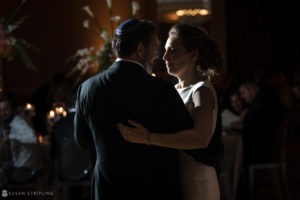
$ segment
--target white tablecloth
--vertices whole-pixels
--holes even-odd
[[[240,177],[242,170],[243,149],[243,145],[242,136],[237,134],[231,134],[223,136],[222,135],[222,140],[224,147],[224,158],[221,165],[220,181],[221,195],[224,199],[229,200],[235,200],[237,188],[239,183]]]

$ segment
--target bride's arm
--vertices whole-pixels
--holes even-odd
[[[171,134],[155,133],[150,133],[146,128],[139,124],[133,121],[129,120],[129,123],[133,125],[135,128],[128,127],[122,124],[118,125],[120,131],[125,140],[135,143],[149,144],[159,146],[180,149],[192,149],[203,148],[207,147],[211,138],[213,134],[212,129],[214,123],[213,118],[213,109],[215,105],[214,99],[209,89],[202,87],[195,92],[193,96],[194,108],[194,125],[193,129],[186,130]]]

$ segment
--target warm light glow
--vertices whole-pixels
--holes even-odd
[[[209,11],[206,9],[184,9],[180,10],[177,10],[176,12],[177,16],[194,16],[199,15],[204,16],[209,14]]]
[[[63,117],[66,117],[67,115],[67,111],[64,110],[62,113]]]
[[[207,9],[200,9],[200,15],[205,16],[203,15],[208,15],[209,13]]]
[[[59,107],[58,111],[59,109],[59,113],[63,113],[64,110],[63,107]]]
[[[151,76],[156,77],[156,74],[154,73],[152,73]]]
[[[41,145],[43,142],[43,136],[39,135],[41,136],[38,136],[38,141]]]
[[[57,113],[63,113],[64,110],[63,107],[56,107],[55,110]]]
[[[49,115],[50,118],[54,118],[55,116],[55,112],[52,110],[50,110]]]
[[[26,110],[31,110],[32,109],[32,105],[29,103],[27,103],[26,106]]]

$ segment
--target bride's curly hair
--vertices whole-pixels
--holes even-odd
[[[201,73],[206,79],[214,80],[218,77],[218,72],[222,66],[222,59],[221,54],[215,41],[209,38],[206,32],[205,32],[199,27],[187,24],[176,24],[171,28],[169,32],[169,36],[174,35],[181,40],[183,45],[189,52],[193,50],[198,49],[199,53],[195,66]]]

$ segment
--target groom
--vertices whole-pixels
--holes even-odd
[[[123,139],[117,128],[119,122],[126,123],[128,119],[134,120],[149,128],[150,132],[165,133],[170,133],[192,128],[192,120],[175,88],[170,84],[148,74],[152,71],[152,62],[157,56],[157,30],[151,22],[142,20],[132,19],[122,23],[117,29],[114,36],[112,47],[117,59],[109,69],[90,78],[79,87],[76,106],[75,127],[75,140],[80,147],[90,147],[94,145],[96,149],[96,162],[94,170],[92,185],[92,198],[104,200],[120,200],[124,199],[137,200],[164,200],[168,199],[177,200],[181,199],[179,185],[178,157],[177,150],[153,146],[129,143]]]

